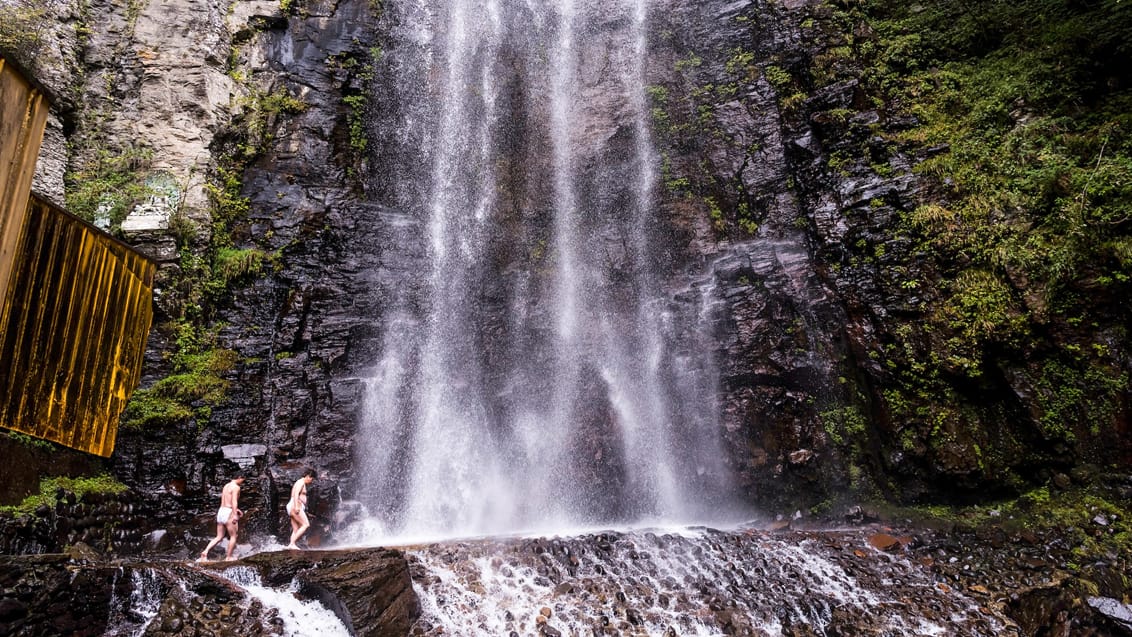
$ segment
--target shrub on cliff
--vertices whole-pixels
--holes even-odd
[[[40,49],[52,23],[55,8],[59,5],[59,0],[0,0],[0,55],[9,56],[27,68],[33,69]]]

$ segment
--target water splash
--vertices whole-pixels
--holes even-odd
[[[283,634],[287,637],[351,637],[351,632],[334,613],[316,600],[305,600],[297,597],[298,587],[293,582],[291,588],[282,590],[264,586],[257,571],[249,567],[234,567],[223,570],[223,576],[239,586],[251,596],[259,600],[265,607],[278,610],[276,615],[283,623]]]
[[[384,145],[385,199],[404,214],[390,229],[388,270],[376,277],[390,302],[382,318],[382,351],[369,383],[359,438],[357,497],[379,518],[384,536],[466,536],[652,520],[690,522],[727,511],[728,476],[722,464],[710,349],[673,347],[675,341],[698,329],[694,313],[671,311],[662,290],[666,273],[654,249],[656,153],[652,146],[647,95],[648,5],[646,0],[527,0],[524,4],[491,0],[420,0],[389,7],[393,39],[383,58],[391,80],[378,99],[397,106],[370,123]]]
[[[727,532],[703,529],[696,533],[650,532],[619,533],[605,532],[586,536],[452,543],[412,551],[414,587],[422,600],[423,613],[412,634],[417,635],[459,634],[470,637],[510,634],[584,634],[717,635],[724,634],[770,636],[799,634],[987,635],[1003,628],[998,617],[986,614],[969,599],[936,586],[929,574],[909,561],[870,550],[863,534],[856,532],[777,535],[750,531]]]
[[[167,589],[153,568],[129,569],[129,596],[122,598],[117,597],[118,581],[123,569],[116,571],[110,587],[116,596],[110,601],[111,614],[108,620],[106,634],[123,637],[141,637],[157,614]]]

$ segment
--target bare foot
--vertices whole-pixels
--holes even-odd
[[[199,557],[198,560],[200,562],[204,562],[208,561],[208,559],[207,554],[202,552]]]
[[[238,559],[237,557],[233,556],[228,556],[227,558],[226,556],[226,561],[234,561]]]
[[[286,547],[289,549],[296,550],[302,550],[301,548],[294,544],[290,544]]]

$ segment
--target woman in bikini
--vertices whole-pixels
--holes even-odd
[[[285,507],[291,522],[292,532],[288,546],[289,549],[299,549],[296,543],[309,528],[310,524],[306,511],[307,497],[307,487],[314,479],[316,471],[308,468],[292,487],[290,499]]]

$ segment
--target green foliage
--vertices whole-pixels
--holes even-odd
[[[259,276],[263,271],[265,265],[274,261],[274,256],[256,248],[240,249],[223,247],[216,252],[212,268],[214,285],[221,290],[230,289],[234,283]]]
[[[1047,486],[1023,494],[1017,500],[1006,503],[1002,508],[1002,514],[1017,521],[1018,526],[1032,530],[1055,528],[1068,535],[1073,544],[1072,553],[1078,558],[1093,559],[1106,554],[1132,553],[1132,517],[1128,509],[1099,491],[1089,490],[1051,493]],[[1095,521],[1100,516],[1107,522],[1099,527]]]
[[[703,63],[703,59],[694,53],[690,53],[687,57],[677,61],[675,67],[678,72],[685,72],[699,68]]]
[[[856,406],[848,406],[822,412],[819,416],[825,431],[831,442],[837,447],[848,446],[859,451],[863,444],[865,436],[868,430],[868,422],[866,418]]]
[[[774,89],[780,93],[785,93],[793,84],[793,79],[789,73],[784,69],[778,66],[772,65],[767,65],[763,70],[764,76]]]
[[[222,157],[220,164],[215,168],[213,181],[205,184],[205,188],[213,204],[212,213],[214,243],[219,247],[227,247],[231,240],[229,231],[234,224],[246,217],[250,209],[250,200],[242,194],[242,171],[243,163],[231,157]]]
[[[45,478],[40,481],[40,493],[25,498],[19,505],[9,506],[0,506],[0,511],[15,515],[28,514],[32,513],[41,506],[54,506],[56,499],[56,493],[60,488],[73,493],[81,500],[86,495],[96,493],[117,495],[127,490],[126,486],[110,475],[103,474],[92,477],[57,477]]]
[[[143,429],[173,425],[190,420],[194,414],[193,410],[177,400],[162,395],[149,388],[134,391],[120,419],[120,427],[128,429]]]
[[[89,222],[94,222],[100,218],[108,221],[111,230],[116,229],[137,204],[155,193],[146,183],[153,155],[152,149],[141,147],[128,147],[121,150],[98,149],[77,169],[66,173],[66,204],[69,211]]]
[[[363,154],[367,150],[368,142],[365,126],[366,95],[361,94],[343,96],[343,102],[347,107],[347,113],[350,135],[350,147],[359,154]]]
[[[1068,364],[1054,360],[1047,360],[1034,381],[1036,391],[1036,401],[1042,412],[1038,421],[1043,434],[1047,439],[1074,442],[1077,432],[1097,434],[1096,429],[1112,417],[1120,393],[1127,390],[1129,379],[1127,373],[1116,372],[1094,361],[1084,360]],[[1087,424],[1093,431],[1075,429]]]
[[[811,61],[806,85],[795,68],[765,67],[764,76],[783,95],[852,79],[857,82],[858,102],[875,108],[883,126],[866,130],[850,113],[825,113],[825,121],[883,140],[907,155],[929,157],[915,168],[929,185],[930,200],[907,213],[883,244],[885,265],[895,272],[893,291],[914,297],[922,313],[893,318],[882,361],[894,380],[884,400],[898,422],[913,424],[927,434],[950,404],[961,405],[990,385],[987,369],[1026,367],[1041,435],[1050,442],[1072,443],[1106,425],[1127,389],[1128,379],[1115,370],[1123,353],[1110,351],[1111,339],[1126,337],[1127,310],[1121,307],[1132,288],[1132,68],[1124,63],[1132,52],[1132,4],[1111,0],[1082,3],[1069,0],[993,0],[981,3],[948,0],[924,5],[864,0],[855,3],[829,2],[813,14],[828,46]],[[830,155],[830,170],[848,175],[859,154],[852,149]],[[894,170],[886,157],[863,155],[878,175],[887,176]],[[900,116],[900,130],[882,128],[889,115]],[[908,433],[901,442],[913,448],[920,433]],[[1064,345],[1051,348],[1051,336]]]
[[[130,33],[133,33],[136,27],[137,20],[140,16],[141,12],[144,8],[146,0],[127,0],[126,15],[127,27]]]
[[[745,50],[741,48],[736,48],[731,50],[731,56],[725,64],[726,71],[730,74],[739,76],[745,79],[753,79],[756,72],[754,52]]]
[[[189,323],[182,321],[177,327],[177,349],[172,358],[174,373],[162,378],[148,388],[135,391],[121,419],[121,426],[128,428],[142,428],[173,425],[186,422],[195,416],[207,416],[211,408],[221,404],[227,395],[231,384],[221,376],[234,368],[237,360],[237,352],[221,348],[203,349],[215,339],[212,335],[202,337]]]
[[[935,320],[948,326],[951,336],[945,341],[946,349],[941,353],[952,368],[963,368],[968,376],[975,377],[981,373],[979,366],[981,354],[990,344],[1006,344],[1020,346],[1019,340],[1028,334],[1028,323],[1022,306],[1013,296],[1010,286],[1004,281],[990,272],[972,269],[960,272],[956,279],[950,284],[946,300],[939,306]]]
[[[302,113],[310,106],[300,99],[293,96],[284,88],[278,88],[272,91],[267,91],[252,87],[249,95],[241,100],[239,104],[243,109],[241,116],[241,142],[238,147],[239,151],[231,158],[236,166],[242,161],[248,161],[262,153],[274,140],[274,136],[283,117],[297,115]]]
[[[0,431],[0,434],[4,435],[9,439],[24,446],[47,451],[55,450],[55,445],[47,440],[22,433],[8,430],[6,431]]]
[[[55,22],[55,12],[60,4],[59,0],[2,0],[0,4],[0,51],[12,56],[19,62],[31,70],[35,65],[46,38]]]
[[[345,107],[349,147],[356,155],[355,162],[364,159],[369,143],[366,126],[369,92],[368,88],[376,76],[378,63],[384,54],[381,48],[375,46],[362,53],[350,50],[327,57],[327,64],[331,70],[345,76],[342,102]],[[348,168],[349,174],[354,175],[357,168],[356,163]],[[376,5],[375,12],[379,12],[382,8]]]
[[[954,0],[920,11],[893,9],[879,0],[869,3],[867,16],[879,37],[854,43],[857,54],[867,61],[866,79],[872,91],[906,107],[922,124],[900,135],[906,143],[950,149],[919,165],[918,171],[943,183],[949,204],[930,211],[935,221],[925,226],[925,215],[917,215],[924,242],[945,257],[961,257],[977,270],[1005,269],[1027,279],[1043,307],[1058,306],[1077,289],[1097,284],[1126,285],[1132,272],[1127,259],[1132,196],[1132,94],[1114,78],[1127,71],[1104,66],[1128,53],[1132,30],[1132,7],[1109,1],[1082,6],[1061,0],[994,1],[976,8]]]

